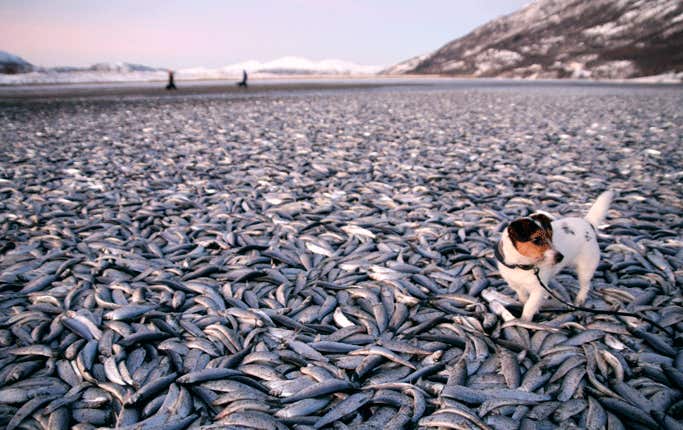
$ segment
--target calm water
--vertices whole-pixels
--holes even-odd
[[[250,81],[249,90],[238,89],[233,81],[210,80],[198,81],[178,81],[179,91],[171,92],[163,90],[165,82],[136,82],[20,85],[12,86],[0,86],[0,101],[76,98],[144,98],[171,97],[176,98],[193,97],[216,97],[236,98],[293,95],[347,91],[458,91],[474,89],[479,90],[512,91],[540,91],[600,94],[630,93],[641,91],[683,92],[683,84],[657,84],[626,82],[605,82],[570,80],[541,80],[531,81],[500,79],[411,78],[373,78],[369,79],[275,79]]]

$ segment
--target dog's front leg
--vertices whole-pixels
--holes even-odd
[[[523,308],[522,319],[527,321],[531,321],[542,305],[544,301],[544,291],[540,288],[531,292],[528,299],[525,304]]]
[[[519,300],[523,303],[527,301],[529,294],[526,288],[522,284],[518,284],[513,282],[508,282],[508,285],[515,291],[517,295]]]

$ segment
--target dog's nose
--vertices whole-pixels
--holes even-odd
[[[555,255],[555,263],[560,263],[562,261],[564,257],[561,253],[557,252]]]

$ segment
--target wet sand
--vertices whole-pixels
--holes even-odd
[[[49,100],[75,98],[96,98],[151,97],[155,98],[168,97],[177,97],[203,95],[219,95],[238,96],[260,95],[277,91],[282,92],[310,90],[367,89],[389,84],[355,81],[324,82],[316,81],[264,82],[256,82],[250,85],[247,89],[239,87],[232,82],[218,81],[207,81],[185,82],[177,82],[178,90],[166,90],[163,82],[133,83],[70,84],[44,85],[0,86],[0,101],[38,100],[43,99]]]
[[[657,84],[634,82],[572,80],[544,80],[532,81],[501,79],[464,79],[429,76],[407,76],[403,77],[356,78],[340,79],[333,78],[269,79],[251,81],[247,89],[238,87],[234,81],[213,80],[177,81],[177,90],[165,90],[166,82],[122,82],[100,83],[46,84],[16,85],[0,85],[0,103],[24,101],[72,99],[102,99],[107,100],[145,98],[178,98],[202,96],[237,98],[259,96],[341,91],[426,89],[438,90],[459,89],[498,89],[503,88],[522,89],[556,88],[560,90],[568,88],[580,88],[600,90],[621,88],[632,89],[652,88],[662,90],[683,88],[682,84]]]

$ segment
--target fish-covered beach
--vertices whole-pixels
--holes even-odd
[[[0,87],[0,427],[11,429],[429,429],[680,429],[683,415],[683,85],[443,80],[376,81],[354,83],[282,84],[259,90],[258,82],[243,91],[209,86],[163,94],[152,88],[59,87],[47,97]],[[532,322],[519,320],[522,304],[499,275],[493,250],[509,221],[541,209],[555,216],[582,216],[605,189],[617,194],[597,235],[602,254],[586,307],[635,313],[649,319],[573,310],[550,298]],[[579,287],[574,273],[567,269],[549,283],[554,293],[572,303]]]

